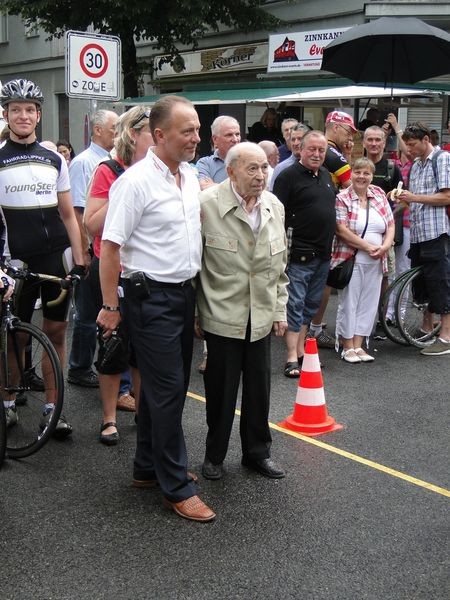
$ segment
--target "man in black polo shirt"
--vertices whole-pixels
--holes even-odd
[[[328,275],[332,242],[336,225],[335,202],[335,192],[330,174],[323,164],[327,149],[327,141],[322,132],[313,130],[305,134],[301,142],[300,161],[289,167],[279,174],[275,182],[273,192],[285,206],[286,229],[292,230],[292,241],[289,264],[287,270],[290,282],[288,288],[289,297],[287,307],[288,332],[286,333],[287,359],[284,374],[288,377],[298,378],[304,353],[303,337],[299,335],[301,331],[305,333],[319,306]]]

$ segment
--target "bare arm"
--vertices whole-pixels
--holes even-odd
[[[89,197],[84,214],[84,224],[90,235],[94,237],[95,236],[101,235],[106,217],[108,206],[108,199],[106,198]]]
[[[360,249],[369,253],[374,251],[378,247],[371,244],[357,234],[350,230],[346,225],[338,223],[336,226],[336,235],[342,239],[346,244],[356,249]]]
[[[81,237],[81,233],[72,203],[70,191],[66,191],[64,192],[58,192],[58,207],[61,218],[66,228],[69,238],[72,250],[73,258],[76,265],[85,265],[85,259],[83,254]]]
[[[100,261],[100,280],[104,305],[114,308],[118,307],[118,295],[117,291],[120,272],[120,245],[108,240],[103,240],[101,244]],[[119,311],[109,311],[102,308],[97,318],[97,322],[103,329],[106,337],[110,336],[112,331],[116,329],[119,324],[121,319]]]
[[[413,202],[420,203],[433,206],[446,206],[450,204],[450,189],[445,189],[430,195],[420,194],[414,194],[408,190],[402,190],[401,194],[397,195],[395,199],[398,203],[403,201],[409,203]]]

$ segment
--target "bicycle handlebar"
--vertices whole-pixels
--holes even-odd
[[[62,302],[68,294],[69,290],[81,280],[80,275],[72,275],[69,277],[64,279],[57,276],[39,273],[34,273],[24,268],[19,268],[9,265],[4,269],[5,273],[14,279],[33,281],[32,280],[58,283],[61,288],[61,292],[57,298],[46,303],[47,307],[52,307],[56,306]]]

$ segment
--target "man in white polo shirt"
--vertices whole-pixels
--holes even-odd
[[[100,263],[100,274],[104,305],[98,316],[98,322],[106,338],[117,328],[120,318],[117,284],[121,264],[124,295],[123,316],[136,356],[142,379],[142,391],[138,420],[137,445],[134,466],[134,487],[147,488],[159,485],[164,496],[164,505],[182,517],[197,521],[212,521],[216,515],[197,495],[195,478],[187,472],[187,456],[182,425],[182,414],[189,381],[193,343],[195,294],[191,282],[200,270],[202,247],[200,228],[199,183],[188,162],[194,157],[199,138],[200,123],[193,105],[182,97],[168,96],[155,103],[150,116],[150,127],[155,143],[145,158],[129,168],[111,187],[109,206],[104,229]]]

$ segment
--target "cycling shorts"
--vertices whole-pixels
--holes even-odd
[[[67,321],[70,307],[71,293],[69,292],[61,303],[53,307],[48,307],[47,302],[55,299],[61,294],[61,288],[59,284],[45,281],[19,281],[16,285],[14,308],[14,314],[19,317],[22,321],[31,322],[35,304],[38,297],[42,299],[42,309],[44,318],[52,321],[61,322]],[[53,275],[61,278],[65,278],[70,270],[71,266],[68,261],[71,257],[71,247],[62,252],[57,252],[28,259],[24,266],[31,272]]]

